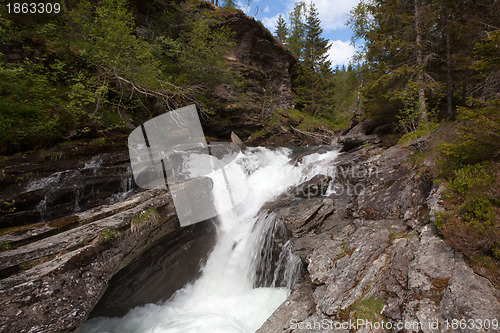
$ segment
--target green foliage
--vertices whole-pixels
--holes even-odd
[[[364,70],[362,66],[348,66],[346,69],[344,66],[340,68],[338,66],[334,71],[331,95],[331,99],[328,112],[337,124],[344,124],[344,128],[347,128],[353,115],[354,111],[360,112],[363,108],[363,96],[360,96],[359,105],[357,105],[358,101],[358,92],[362,83]]]
[[[351,308],[351,314],[354,318],[359,319],[363,319],[373,323],[377,322],[381,322],[384,318],[381,314],[384,304],[384,299],[373,298],[364,299],[353,304]]]
[[[101,68],[105,74],[104,82],[112,78],[123,78],[129,80],[133,80],[134,84],[154,89],[158,87],[158,80],[160,76],[160,63],[154,58],[150,45],[143,39],[135,36],[135,25],[133,16],[127,1],[121,0],[103,0],[95,9],[90,2],[81,0],[78,7],[70,12],[70,20],[72,29],[71,34],[75,37],[75,43],[79,49],[79,53],[83,58]]]
[[[500,205],[498,188],[500,184],[499,165],[484,162],[473,165],[467,165],[455,170],[453,178],[450,178],[445,195],[445,201],[448,208],[446,212],[442,213],[437,220],[438,229],[449,243],[470,257],[489,255],[500,261],[499,251],[500,243],[499,221]]]
[[[233,35],[232,31],[227,27],[211,27],[216,22],[209,17],[201,17],[191,22],[188,30],[181,34],[181,40],[184,40],[178,57],[180,64],[179,73],[185,73],[185,78],[191,82],[202,83],[208,85],[212,85],[221,82],[230,82],[232,78],[231,75],[231,69],[226,66],[224,62],[224,56],[229,48],[236,44],[230,39]]]
[[[19,269],[24,270],[28,270],[33,267],[33,263],[32,263],[28,261],[24,261],[26,262],[22,262],[18,265]]]
[[[278,17],[276,25],[275,34],[279,41],[284,44],[287,42],[288,30],[286,23],[284,19],[280,14]]]
[[[265,127],[262,129],[253,133],[252,136],[262,138],[271,136],[279,133],[293,131],[299,131],[311,133],[329,133],[346,128],[346,124],[333,117],[330,118],[316,117],[306,112],[297,109],[277,110],[273,113],[272,117],[265,122]]]
[[[56,88],[44,66],[29,61],[19,64],[0,64],[0,131],[2,135],[0,139],[0,152],[10,152],[33,147],[39,147],[53,142],[64,133],[64,126],[71,118],[67,111],[61,108],[61,99],[57,96],[61,89]]]
[[[486,0],[480,3],[439,0],[435,1],[401,1],[362,0],[351,12],[349,23],[354,32],[354,40],[362,39],[366,42],[357,58],[363,58],[367,67],[364,94],[367,98],[365,107],[370,110],[368,117],[380,123],[392,122],[398,125],[400,110],[406,108],[410,98],[423,121],[427,116],[425,111],[437,109],[438,115],[453,118],[456,106],[465,106],[466,97],[479,96],[488,99],[498,93],[498,61],[499,37],[496,11],[490,8],[498,8],[494,0]],[[489,36],[478,43],[479,36]],[[475,59],[477,54],[482,54],[482,60]],[[492,74],[491,69],[496,66],[496,73]]]
[[[295,53],[299,61],[294,68],[295,73],[292,79],[292,85],[296,104],[298,108],[311,114],[317,116],[324,118],[331,118],[335,107],[333,106],[332,100],[336,94],[334,88],[334,82],[335,76],[331,68],[331,63],[327,60],[328,56],[328,51],[331,46],[328,40],[322,37],[323,30],[315,4],[311,3],[307,6],[305,2],[297,2],[294,7],[293,11],[289,14],[290,22],[290,26],[288,29],[284,20],[281,16],[278,19],[276,31],[277,38],[283,43],[288,46],[291,51]]]
[[[11,246],[8,242],[0,241],[0,251],[3,250],[8,250],[12,247]]]
[[[476,99],[474,107],[463,107],[459,108],[459,119],[461,123],[459,130],[459,138],[452,143],[444,143],[439,146],[438,150],[444,158],[442,161],[442,172],[446,173],[467,164],[473,164],[478,162],[491,160],[496,161],[500,161],[500,100],[494,100],[490,102],[482,102]]]
[[[14,200],[10,201],[6,200],[4,200],[1,202],[1,206],[0,210],[1,212],[12,213],[16,211],[15,203]]]
[[[153,115],[176,107],[188,101],[205,105],[204,88],[223,82],[234,82],[239,80],[224,63],[224,56],[234,44],[232,32],[217,22],[217,14],[209,12],[199,12],[195,18],[180,6],[168,6],[162,3],[151,4],[151,24],[148,36],[136,33],[135,18],[127,0],[106,0],[98,2],[87,0],[78,0],[73,2],[57,16],[30,17],[21,15],[7,16],[3,6],[0,11],[0,29],[3,33],[0,42],[5,43],[7,48],[22,44],[25,58],[19,61],[8,61],[0,55],[0,130],[3,135],[0,139],[0,153],[9,153],[51,145],[65,137],[83,135],[93,135],[98,131],[124,126],[126,121],[143,121]]]
[[[132,220],[132,224],[140,224],[146,221],[159,216],[159,214],[157,210],[153,208],[142,212],[139,216],[134,217]]]
[[[455,178],[449,183],[447,195],[448,198],[458,198],[459,203],[458,208],[465,223],[480,229],[481,225],[490,226],[494,224],[494,198],[490,197],[483,191],[489,187],[489,184],[495,180],[493,176],[488,171],[489,164],[481,163],[479,164],[465,166],[455,172]]]
[[[287,45],[291,51],[295,53],[298,59],[302,60],[303,53],[306,28],[304,21],[306,6],[305,2],[297,2],[294,7],[293,11],[289,14],[290,20],[290,27],[288,31]]]
[[[414,93],[410,93],[403,97],[403,107],[397,116],[399,126],[406,133],[399,139],[398,144],[409,144],[423,138],[428,136],[439,128],[439,124],[433,121],[435,112],[422,114],[422,109],[418,107],[419,102],[416,96],[418,95]],[[416,145],[419,150],[423,150],[425,147],[425,142],[420,145]]]
[[[105,241],[111,241],[115,238],[118,233],[116,230],[111,230],[108,228],[106,228],[102,230],[102,237],[103,237]]]
[[[306,66],[312,68],[315,73],[321,73],[322,70],[330,68],[331,62],[327,60],[329,50],[331,46],[328,39],[322,37],[323,30],[321,26],[321,22],[319,18],[319,14],[313,1],[311,2],[306,15],[304,45],[304,62]]]
[[[152,208],[142,212],[139,216],[134,217],[131,221],[130,228],[132,232],[136,232],[137,231],[141,228],[148,224],[150,225],[161,220],[159,212],[156,209]]]

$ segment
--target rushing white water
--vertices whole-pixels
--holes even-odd
[[[224,169],[228,179],[232,180],[231,192],[238,192],[239,188],[245,187],[246,199],[234,209],[228,209],[226,200],[216,199],[225,195],[227,188],[215,184],[214,192],[217,211],[224,212],[219,218],[218,235],[217,241],[204,266],[200,278],[177,292],[170,300],[161,304],[149,304],[135,308],[122,318],[95,318],[88,321],[79,332],[162,333],[190,332],[195,333],[240,333],[255,332],[274,311],[287,297],[296,277],[300,261],[291,252],[291,245],[289,241],[284,244],[278,258],[274,258],[274,272],[267,272],[270,276],[268,286],[264,283],[258,283],[257,268],[263,266],[261,260],[263,251],[270,255],[273,235],[276,230],[274,214],[259,213],[264,204],[285,191],[289,187],[307,180],[320,173],[327,174],[338,152],[332,151],[322,154],[313,154],[306,157],[295,167],[290,162],[291,150],[283,149],[273,151],[263,148],[249,148]]]

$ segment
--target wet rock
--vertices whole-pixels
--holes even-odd
[[[344,137],[346,138],[342,138],[338,139],[338,143],[342,144],[342,151],[344,152],[348,152],[353,150],[363,145],[366,142],[360,137]]]
[[[298,197],[309,198],[321,196],[325,194],[328,188],[329,184],[332,179],[331,177],[323,175],[316,175],[311,179],[301,184],[293,190]]]
[[[342,146],[341,152],[350,152],[364,145],[373,144],[377,144],[382,141],[375,135],[367,135],[365,129],[363,128],[363,124],[353,123],[354,126],[343,132],[342,135],[336,138],[336,142]]]
[[[305,200],[279,198],[276,202],[265,207],[280,214],[292,236],[293,250],[304,261],[306,278],[310,279],[313,285],[314,311],[306,318],[302,316],[292,323],[293,313],[278,311],[262,326],[276,328],[275,332],[319,332],[342,331],[338,329],[324,329],[319,325],[323,319],[329,323],[337,321],[356,320],[358,308],[375,320],[389,320],[394,323],[401,322],[411,326],[402,331],[411,332],[454,331],[444,326],[446,322],[465,320],[500,318],[500,297],[498,289],[486,279],[476,274],[467,265],[461,255],[449,248],[437,234],[431,223],[433,214],[442,209],[439,203],[443,187],[432,187],[427,175],[405,167],[405,160],[412,154],[409,149],[397,146],[390,148],[364,147],[340,155],[335,161],[336,173],[331,185],[332,193],[328,198],[316,197]],[[369,328],[355,327],[349,331],[370,332]],[[298,293],[294,290],[288,299],[296,299]],[[325,207],[332,207],[327,214],[320,213]],[[437,322],[441,325],[437,330],[431,327]],[[377,304],[381,306],[370,308],[367,304]],[[474,331],[466,328],[458,331],[469,332]]]
[[[283,218],[283,222],[294,237],[313,231],[318,228],[327,216],[334,211],[333,201],[327,198],[315,198],[310,200],[297,200],[293,201],[293,205],[281,208],[273,211]]]
[[[276,309],[271,318],[264,323],[256,333],[279,332],[285,332],[290,325],[290,322],[300,322],[304,320],[314,313],[315,304],[312,296],[313,290],[313,286],[311,282],[306,276],[296,283],[293,289],[293,292],[287,300]]]
[[[246,146],[238,136],[233,132],[231,132],[231,138],[233,150],[237,152],[243,151],[247,148]]]
[[[128,286],[128,292],[141,289],[145,293],[133,296],[121,290],[120,307],[102,302],[100,308],[101,313],[121,313],[138,302],[154,298],[158,300],[167,298],[172,293],[150,281],[168,281],[167,275],[172,275],[162,265],[149,265],[141,255],[165,238],[169,241],[160,249],[150,251],[163,253],[155,260],[164,260],[165,265],[199,262],[211,249],[198,247],[195,239],[201,235],[210,236],[206,229],[197,230],[194,226],[180,229],[171,197],[167,191],[149,190],[138,194],[120,202],[82,212],[66,219],[61,219],[41,226],[46,233],[39,234],[40,238],[27,238],[27,244],[0,252],[0,332],[67,332],[76,330],[87,318],[106,290],[110,281],[118,281],[122,287]],[[177,286],[188,282],[197,275],[197,266],[189,264],[190,270],[184,270],[182,276],[169,276],[176,279]],[[139,218],[143,226],[132,231],[131,224]],[[69,227],[74,226],[68,230],[54,234],[46,230]],[[130,278],[130,271],[139,273],[142,278]],[[156,280],[147,272],[158,275]],[[119,277],[112,279],[120,271]],[[142,281],[145,285],[137,285]]]
[[[74,214],[97,206],[111,203],[118,198],[123,199],[135,192],[126,143],[126,137],[120,136],[116,140],[121,143],[108,143],[97,145],[90,143],[75,142],[51,148],[45,151],[33,152],[3,158],[0,162],[0,228],[17,227],[47,221]]]
[[[92,311],[90,318],[100,316],[123,316],[132,308],[149,303],[155,303],[169,299],[173,294],[187,283],[192,282],[200,275],[200,267],[214,245],[216,233],[214,221],[207,220],[184,229],[179,230],[174,234],[167,235],[143,254],[139,256],[113,276],[106,291]]]

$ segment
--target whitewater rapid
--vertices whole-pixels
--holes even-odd
[[[303,157],[301,162],[294,166],[291,162],[291,150],[283,148],[271,151],[265,148],[248,148],[244,153],[240,152],[233,161],[223,168],[231,183],[229,189],[230,194],[236,197],[243,195],[245,200],[233,209],[223,198],[228,195],[228,187],[216,181],[213,191],[217,211],[220,212],[217,239],[216,243],[201,271],[201,276],[194,282],[177,291],[168,301],[158,304],[147,304],[133,309],[122,318],[95,318],[86,322],[79,332],[84,333],[96,332],[123,333],[174,333],[178,332],[199,333],[254,333],[287,297],[300,269],[300,259],[292,254],[290,241],[284,244],[279,258],[275,258],[277,266],[273,281],[269,286],[256,287],[257,275],[257,267],[262,256],[262,246],[270,242],[266,241],[274,227],[275,221],[273,214],[261,213],[262,206],[293,186],[310,179],[318,174],[328,175],[332,169],[332,162],[339,153],[333,150],[322,154],[316,153]],[[214,180],[221,175],[214,175]]]

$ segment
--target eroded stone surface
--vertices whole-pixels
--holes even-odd
[[[343,322],[358,319],[361,307],[377,320],[406,323],[415,326],[403,330],[410,332],[482,332],[487,330],[475,329],[453,330],[445,326],[446,320],[495,319],[500,318],[499,290],[487,280],[476,274],[467,265],[462,256],[446,246],[432,225],[433,214],[440,209],[439,196],[443,188],[432,188],[427,176],[405,166],[405,161],[412,153],[407,149],[395,146],[386,150],[372,147],[358,149],[341,155],[334,161],[337,172],[333,182],[333,189],[343,187],[344,191],[335,191],[328,197],[319,197],[303,200],[292,197],[282,197],[276,202],[266,208],[278,213],[291,233],[294,245],[293,249],[302,259],[306,268],[306,276],[311,280],[313,292],[307,295],[301,294],[301,302],[284,303],[261,329],[273,328],[272,332],[347,332],[348,330],[324,328],[321,323]],[[312,302],[315,309],[308,317],[294,315],[295,311]],[[369,328],[356,326],[348,331],[367,332],[378,331]],[[381,304],[381,308],[366,308],[366,304]],[[289,299],[295,299],[300,292],[294,289]],[[334,207],[325,214],[319,214],[324,207]],[[360,190],[345,191],[347,186]],[[442,326],[434,328],[436,321]]]
[[[181,256],[189,254],[193,260],[200,260],[210,249],[204,249],[203,253],[189,252],[186,246],[191,243],[187,241],[184,248],[177,246],[176,239],[186,240],[186,235],[194,230],[194,226],[180,230],[179,224],[170,194],[166,191],[153,190],[140,193],[122,202],[84,212],[79,215],[81,225],[55,235],[0,253],[3,277],[0,281],[0,332],[67,332],[75,330],[86,320],[92,310],[105,292],[112,277],[160,240],[167,236],[174,250],[170,259],[167,255],[165,260],[178,261]],[[193,266],[194,270],[185,273],[177,282],[184,283],[196,276],[197,267]],[[137,220],[144,212],[152,210],[156,213],[146,215],[151,217],[151,221],[144,219]],[[121,305],[125,308],[133,306],[135,301],[131,299]],[[130,230],[131,223],[140,223],[144,226]],[[158,300],[162,298],[157,288]]]

